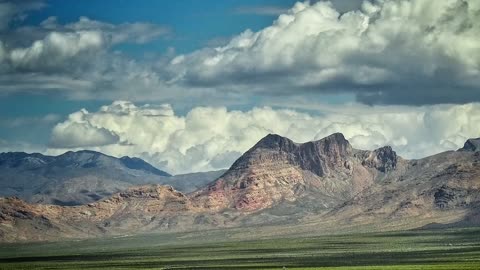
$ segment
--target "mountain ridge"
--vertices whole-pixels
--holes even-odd
[[[118,158],[98,152],[89,150],[69,151],[57,156],[52,156],[35,153],[16,152],[0,153],[0,196],[16,196],[33,203],[55,204],[62,205],[78,205],[90,203],[126,189],[131,186],[149,184],[169,184],[186,192],[192,191],[192,187],[198,187],[215,179],[218,173],[214,172],[201,173],[190,176],[173,176],[156,168],[142,159],[128,156]]]
[[[182,232],[224,228],[258,227],[273,228],[280,233],[299,229],[313,233],[332,231],[351,230],[353,226],[378,230],[390,230],[394,228],[418,228],[433,223],[440,223],[461,226],[467,224],[480,224],[480,152],[472,150],[448,151],[417,160],[406,160],[398,156],[389,145],[371,151],[354,149],[341,134],[333,134],[321,140],[299,144],[278,135],[268,135],[249,150],[215,181],[203,188],[187,194],[176,191],[172,188],[158,185],[135,187],[88,205],[69,207],[29,204],[17,199],[0,199],[0,236],[3,241],[44,240],[63,238],[81,238],[91,236],[119,235],[134,232]],[[48,232],[43,236],[39,237],[39,232]]]

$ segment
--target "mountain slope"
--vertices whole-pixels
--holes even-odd
[[[390,219],[413,218],[419,221],[433,217],[439,217],[450,215],[457,218],[458,225],[472,223],[480,224],[480,219],[474,217],[480,217],[480,152],[475,152],[468,146],[458,151],[449,151],[418,160],[413,160],[408,163],[405,173],[398,176],[389,175],[380,182],[354,197],[333,211],[329,215],[336,218],[345,216],[349,222],[371,222],[373,218],[378,222]]]

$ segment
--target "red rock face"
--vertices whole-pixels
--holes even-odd
[[[337,133],[318,141],[299,144],[278,135],[269,135],[264,138],[237,160],[225,174],[210,186],[194,194],[193,199],[198,205],[217,211],[224,209],[234,209],[244,211],[256,211],[271,207],[281,201],[295,201],[303,196],[319,194],[319,197],[331,197],[331,201],[321,201],[322,204],[331,205],[336,203],[336,199],[341,200],[347,198],[369,186],[377,174],[386,170],[382,164],[390,169],[394,168],[390,161],[387,151],[380,151],[375,152],[354,150],[342,134]],[[392,162],[396,163],[396,156],[392,150],[394,158]],[[368,158],[373,159],[367,163],[363,160]]]

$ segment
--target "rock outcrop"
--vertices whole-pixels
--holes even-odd
[[[398,158],[395,152],[390,146],[386,146],[375,150],[371,152],[368,151],[364,153],[365,155],[362,164],[368,167],[376,169],[384,173],[395,170],[397,164]]]
[[[480,138],[475,138],[477,139],[469,139],[465,142],[464,147],[460,150],[476,152],[480,151]]]

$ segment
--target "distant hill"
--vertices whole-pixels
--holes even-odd
[[[36,153],[30,154],[21,152],[5,153],[0,153],[0,197],[15,196],[32,203],[37,203],[63,205],[77,205],[90,203],[124,190],[132,186],[150,184],[167,184],[185,192],[190,192],[207,183],[214,180],[216,176],[215,172],[205,174],[201,173],[195,175],[185,176],[174,177],[139,158],[125,157],[117,158],[93,151],[80,151],[76,152],[67,152],[58,156],[48,156]]]

